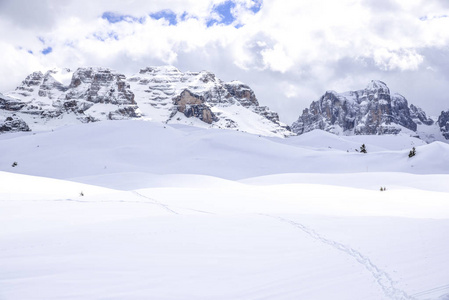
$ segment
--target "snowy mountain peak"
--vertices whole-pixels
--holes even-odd
[[[365,90],[370,91],[377,91],[385,93],[385,94],[389,94],[390,92],[389,88],[387,86],[383,81],[377,80],[371,80],[371,81],[367,86],[365,89]]]
[[[52,69],[47,71],[44,75],[44,79],[47,78],[47,80],[53,80],[66,87],[70,85],[73,74],[73,70],[72,70],[68,68],[54,68]]]
[[[33,92],[35,86],[39,86],[42,82],[44,76],[42,72],[38,71],[39,72],[34,72],[30,74],[22,81],[21,85],[16,88],[16,91],[24,91],[25,95],[27,95],[26,91],[27,92]]]

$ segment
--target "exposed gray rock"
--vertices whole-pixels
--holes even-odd
[[[137,106],[133,106],[129,105],[131,106],[124,106],[114,111],[110,112],[109,111],[108,119],[111,120],[118,120],[126,118],[141,118],[140,113],[137,112]]]
[[[340,133],[361,135],[386,134],[397,134],[401,129],[397,124],[416,132],[417,126],[410,114],[407,100],[402,96],[398,94],[391,95],[389,89],[386,84],[381,81],[373,81],[363,90],[340,93],[332,91],[328,91],[318,100],[312,102],[309,108],[304,110],[302,114],[297,121],[292,124],[291,128],[294,133],[301,134],[315,129],[319,129],[335,133]]]
[[[60,93],[57,92],[65,92],[69,88],[64,86],[64,85],[53,78],[52,75],[56,73],[56,71],[52,70],[48,71],[42,78],[42,82],[39,87],[38,95],[41,97],[48,97],[49,99],[53,99],[59,95]]]
[[[108,69],[104,68],[79,68],[73,75],[72,80],[69,87],[70,91],[66,95],[66,100],[77,99],[81,99],[89,102],[98,103],[107,103],[119,105],[135,105],[134,96],[123,74],[115,73]]]
[[[449,110],[447,111],[442,111],[438,119],[437,123],[445,139],[449,139]]]
[[[21,85],[16,88],[16,92],[21,95],[25,96],[30,96],[33,91],[37,88],[39,87],[42,82],[44,76],[42,72],[38,71],[40,72],[34,72],[26,77],[25,80],[22,81]]]
[[[57,105],[66,111],[71,111],[75,113],[90,115],[87,111],[96,104],[112,104],[118,106],[116,110],[108,112],[107,119],[139,118],[140,116],[134,97],[134,93],[130,90],[130,86],[123,74],[116,73],[106,68],[91,68],[79,68],[74,73],[70,84],[65,95],[64,99],[60,99]],[[89,120],[96,119],[90,116]]]
[[[255,106],[259,106],[259,104],[255,95],[254,91],[248,86],[244,84],[238,83],[236,83],[232,84],[228,83],[223,85],[228,94],[225,95],[225,98],[228,98],[232,97],[238,101],[242,106],[247,108],[250,107]]]
[[[398,94],[394,94],[391,98],[391,109],[392,117],[391,122],[398,124],[413,131],[417,131],[417,124],[413,121],[408,104],[408,101],[402,95]]]
[[[182,113],[188,118],[195,117],[206,123],[210,124],[213,122],[218,120],[216,116],[212,113],[211,109],[207,105],[203,97],[192,93],[186,89],[178,96],[173,99],[175,105],[177,106],[177,110]]]
[[[15,99],[4,95],[0,93],[0,109],[10,111],[17,111],[23,108],[26,104],[18,99]]]
[[[414,122],[417,124],[433,125],[435,123],[434,122],[431,118],[427,117],[426,113],[420,108],[412,104],[410,104],[410,115]]]
[[[224,87],[228,93],[224,97],[228,99],[232,98],[236,100],[244,107],[250,109],[254,112],[264,117],[272,122],[281,126],[284,130],[290,131],[290,127],[280,123],[279,117],[278,113],[272,111],[266,106],[261,106],[258,101],[254,92],[249,86],[238,82],[235,82],[224,84]]]
[[[0,123],[0,132],[14,132],[27,131],[31,131],[29,127],[26,123],[25,121],[13,114],[13,115],[6,118],[4,122]]]

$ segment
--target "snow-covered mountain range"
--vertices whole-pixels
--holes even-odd
[[[79,68],[74,71],[67,69],[31,73],[14,91],[0,95],[0,113],[5,117],[13,117],[20,126],[14,129],[19,131],[27,124],[31,130],[46,130],[68,124],[84,123],[105,120],[137,118],[175,124],[185,124],[203,127],[211,127],[232,129],[269,136],[291,136],[288,126],[280,123],[278,114],[259,104],[253,90],[248,86],[238,81],[224,82],[209,72],[181,72],[173,66],[143,68],[139,73],[127,78],[122,74],[106,68]]]
[[[53,69],[45,73],[35,72],[27,76],[15,90],[0,95],[0,132],[15,131],[36,131],[53,129],[68,124],[86,123],[105,120],[134,119],[148,120],[170,124],[181,124],[207,128],[220,128],[237,130],[260,135],[283,137],[304,133],[318,129],[341,135],[361,135],[402,134],[418,137],[428,142],[449,140],[449,111],[443,111],[439,117],[428,117],[422,109],[408,102],[404,96],[391,92],[383,81],[371,81],[365,89],[340,93],[330,90],[310,105],[290,127],[280,122],[278,114],[267,107],[260,105],[253,90],[247,85],[238,81],[224,82],[208,71],[194,72],[182,72],[173,66],[144,67],[136,74],[129,77],[107,68],[95,67],[79,68],[75,71],[67,69]]]
[[[418,137],[428,142],[438,140],[442,141],[449,138],[449,111],[441,113],[438,119],[431,119],[421,108],[409,103],[405,97],[397,93],[392,94],[386,84],[382,81],[374,80],[369,83],[365,89],[340,93],[333,91],[328,91],[316,101],[312,102],[309,108],[305,109],[297,121],[292,124],[291,128],[297,135],[317,129],[325,130],[332,133],[344,135],[365,135],[396,134],[403,133]]]

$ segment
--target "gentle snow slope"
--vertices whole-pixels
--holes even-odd
[[[131,121],[111,121],[63,128],[50,132],[0,135],[0,170],[63,179],[76,178],[80,181],[115,188],[136,188],[148,186],[152,174],[188,174],[209,175],[233,180],[265,175],[284,173],[328,173],[405,172],[419,174],[449,173],[449,145],[437,142],[427,145],[417,145],[417,139],[401,137],[402,148],[389,136],[365,136],[365,142],[369,154],[362,154],[352,150],[357,143],[351,138],[346,140],[339,136],[337,148],[334,136],[315,131],[303,136],[281,139],[267,138],[238,132],[215,129],[201,129],[192,127],[163,125],[151,122]],[[417,146],[417,155],[411,159],[407,156],[412,146]],[[325,145],[327,140],[330,148],[310,148],[318,143]],[[129,181],[130,186],[116,179],[123,177],[122,181]],[[18,162],[18,167],[12,167],[13,162]],[[116,175],[127,172],[126,176]]]
[[[169,177],[165,177],[170,188],[152,188],[126,192],[3,172],[0,176],[3,182],[20,181],[26,190],[17,189],[14,199],[10,198],[12,188],[2,185],[0,191],[0,299],[276,299],[448,299],[449,262],[447,258],[449,243],[445,235],[449,228],[448,193],[393,188],[385,192],[370,190],[320,185],[296,184],[256,186],[203,177],[209,186],[175,187]],[[190,180],[188,175],[177,175],[179,181]],[[79,195],[78,190],[84,190],[84,196]]]
[[[0,135],[0,300],[28,299],[169,299],[323,299],[368,300],[397,299],[449,299],[449,145],[441,143],[423,145],[413,138],[402,136],[337,137],[318,131],[287,139],[266,138],[239,132],[167,125],[138,121],[114,121],[62,128],[51,132]],[[367,144],[368,154],[353,151],[363,143]],[[418,155],[409,159],[408,152],[415,145]]]

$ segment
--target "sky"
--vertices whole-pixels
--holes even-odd
[[[430,115],[438,116],[442,110],[449,110],[449,1],[445,0],[229,0],[119,0],[43,0],[39,1],[17,0],[0,0],[0,92],[12,91],[31,71],[44,71],[57,67],[104,66],[131,76],[146,66],[172,65],[183,71],[210,71],[223,81],[239,80],[249,85],[255,92],[260,104],[268,106],[279,113],[281,121],[291,124],[312,101],[316,100],[328,90],[342,91],[364,89],[372,79],[385,81],[392,92],[398,92],[407,98],[409,102],[422,108]]]

